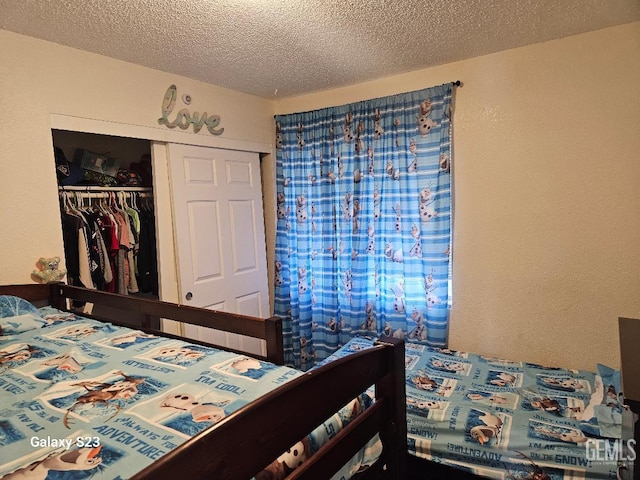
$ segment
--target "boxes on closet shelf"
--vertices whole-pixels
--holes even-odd
[[[81,149],[78,149],[75,154],[75,158],[80,160],[80,166],[84,169],[89,170],[113,177],[116,177],[119,167],[117,160],[107,154],[100,154]]]

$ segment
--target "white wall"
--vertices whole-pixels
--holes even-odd
[[[64,258],[51,132],[52,126],[89,127],[97,132],[114,134],[135,132],[173,142],[204,143],[212,146],[270,152],[273,135],[273,103],[267,100],[155,70],[0,30],[0,163],[3,172],[0,187],[0,284],[32,282],[31,275],[40,256],[59,256]],[[193,98],[188,110],[220,115],[224,134],[213,137],[204,127],[197,136],[192,131],[172,130],[158,124],[164,92],[172,84],[177,85],[179,98],[186,92]],[[158,237],[166,243],[161,260],[163,298],[170,301],[177,299],[165,293],[176,291],[174,258],[170,255],[173,237],[169,198],[169,183],[166,165],[157,165],[154,178],[158,203],[157,219],[160,230]],[[178,101],[170,120],[185,105]],[[263,160],[269,165],[271,154]]]
[[[640,22],[635,23],[343,88],[279,101],[276,105],[277,113],[299,112],[418,89],[460,79],[464,85],[456,91],[454,121],[454,239],[453,308],[451,312],[450,347],[546,364],[593,369],[596,362],[619,366],[617,316],[640,317]]]

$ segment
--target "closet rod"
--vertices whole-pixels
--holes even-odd
[[[150,187],[111,187],[89,186],[59,186],[58,188],[60,192],[64,191],[77,192],[141,192],[151,192],[153,189]]]
[[[109,192],[97,192],[77,191],[72,192],[66,192],[71,193],[82,198],[102,198],[107,199],[111,196]],[[133,192],[122,192],[125,193],[136,193],[142,198],[153,198],[153,193],[149,191],[137,191]],[[62,196],[66,191],[59,191],[59,196]],[[112,193],[118,193],[117,191]]]

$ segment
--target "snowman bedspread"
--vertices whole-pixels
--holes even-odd
[[[406,378],[408,445],[410,454],[452,466],[484,477],[506,479],[543,478],[535,475],[543,472],[552,480],[587,478],[616,478],[616,460],[623,457],[621,437],[622,405],[619,372],[598,364],[598,373],[546,367],[529,363],[517,362],[407,342],[406,347]],[[372,339],[354,338],[326,361],[330,361],[372,345]]]
[[[0,474],[0,478],[88,478],[97,474],[100,478],[128,478],[189,438],[214,424],[246,404],[301,374],[296,370],[213,348],[162,337],[85,318],[49,307],[37,308],[18,297],[0,296]],[[318,449],[326,430],[336,431],[349,419],[341,412],[328,421],[329,426],[303,440],[307,448]]]

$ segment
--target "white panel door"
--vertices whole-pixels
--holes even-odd
[[[180,295],[182,304],[266,318],[269,314],[265,237],[259,158],[257,153],[244,152],[176,144],[168,144]],[[192,338],[220,343],[229,347],[265,354],[264,342],[247,337],[224,333],[207,328],[185,325],[185,334]]]

